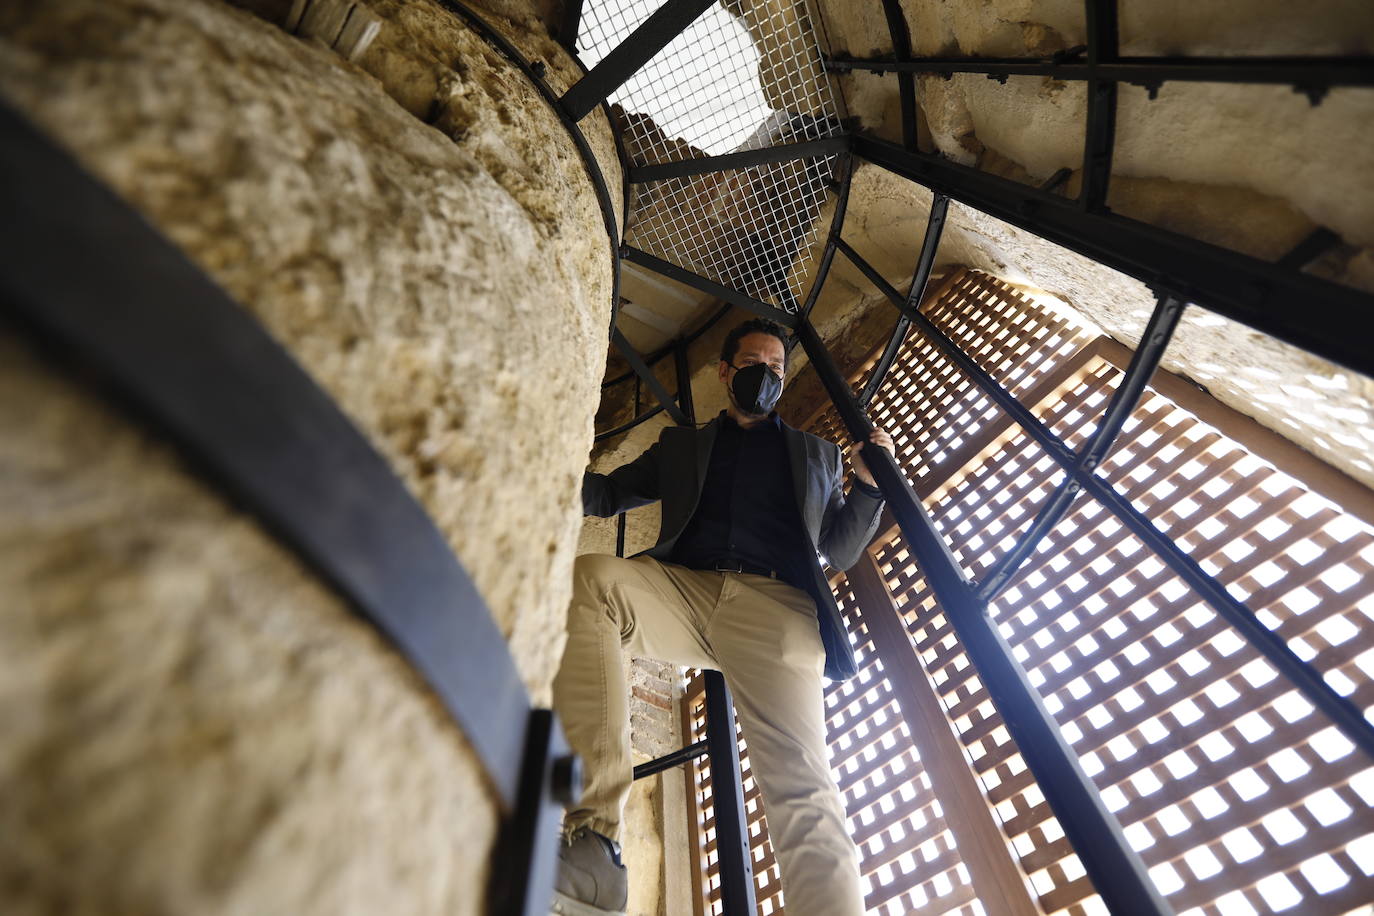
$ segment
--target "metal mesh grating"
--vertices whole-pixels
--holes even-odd
[[[789,311],[794,311],[805,281],[793,267],[797,254],[807,247],[813,235],[835,157],[763,165],[698,177],[654,182],[638,187],[628,241],[637,247],[719,283]]]
[[[635,165],[657,164],[830,137],[842,133],[839,110],[805,4],[717,3],[610,97],[618,107],[626,153]],[[829,192],[837,157],[825,157],[636,185],[626,239],[637,247],[705,277],[790,311],[803,296],[804,277],[795,276],[794,262],[814,236],[816,219]],[[582,60],[591,67],[632,32],[658,5],[655,0],[586,3],[577,45]]]

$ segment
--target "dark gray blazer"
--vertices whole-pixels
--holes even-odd
[[[847,569],[855,563],[876,532],[883,501],[854,489],[847,500],[842,490],[843,466],[841,451],[836,445],[782,423],[799,509],[809,541],[815,547],[810,556],[811,581],[806,588],[816,602],[820,630],[827,657],[825,675],[833,680],[844,680],[856,672],[855,658],[839,611],[816,554],[823,556],[835,569]],[[701,428],[672,426],[663,430],[657,442],[636,459],[606,475],[585,472],[582,490],[585,514],[606,517],[661,499],[663,504],[659,542],[642,553],[666,562],[697,506],[722,414]]]

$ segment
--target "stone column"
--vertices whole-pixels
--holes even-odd
[[[192,257],[298,359],[376,445],[439,524],[490,606],[535,702],[545,703],[558,657],[580,524],[579,481],[590,446],[610,310],[611,250],[589,175],[565,129],[522,73],[432,0],[367,0],[383,29],[355,62],[242,9],[212,0],[20,0],[0,8],[0,92]],[[468,743],[409,666],[267,533],[203,482],[171,448],[109,403],[65,361],[51,361],[23,334],[0,322],[0,783],[0,910],[8,914],[480,913],[499,813]],[[543,61],[556,92],[579,74],[532,13],[506,7],[486,17],[530,58]],[[609,126],[598,111],[583,122],[615,196],[621,182]]]

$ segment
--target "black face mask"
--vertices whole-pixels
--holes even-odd
[[[764,415],[769,413],[779,400],[783,385],[782,379],[763,363],[758,363],[742,367],[737,367],[731,386],[738,409],[747,414],[754,415]]]

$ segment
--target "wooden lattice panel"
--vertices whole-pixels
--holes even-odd
[[[1135,411],[1118,446],[1104,465],[1104,474],[1146,514],[1284,639],[1299,656],[1318,668],[1333,688],[1364,710],[1374,709],[1374,652],[1368,639],[1374,618],[1374,530],[1305,487],[1288,474],[1248,452],[1211,425],[1201,422],[1163,397],[1153,393]]]
[[[761,795],[751,769],[746,742],[736,721],[735,729],[739,752],[742,783],[750,841],[750,849],[759,913],[763,916],[781,913],[782,899],[780,874],[768,834]],[[702,757],[688,765],[695,797],[693,809],[696,813],[699,839],[698,845],[706,915],[719,916],[723,910],[720,891],[720,876],[714,807],[714,784],[709,759]],[[699,741],[705,738],[705,697],[704,680],[699,671],[689,670],[685,695],[689,741]]]
[[[851,589],[842,577],[836,582],[836,596],[855,646],[860,670],[856,676],[825,691],[832,769],[844,799],[853,838],[859,850],[868,912],[900,916],[931,916],[974,913],[974,893],[965,867],[961,862],[940,803],[921,764],[919,751],[894,695]]]
[[[986,792],[988,803],[995,808],[1046,913],[1060,912],[1106,914],[1078,861],[990,699],[962,649],[953,630],[898,535],[874,551],[875,558],[888,583],[923,664],[942,699]]]
[[[1190,913],[1270,913],[1301,905],[1304,914],[1344,913],[1374,898],[1370,803],[1374,801],[1374,770],[1334,728],[1283,682],[1263,660],[1099,505],[1084,502],[1059,525],[992,610],[1021,661],[1173,906]],[[1362,709],[1374,704],[1374,654],[1356,634],[1369,632],[1374,545],[1368,529],[1153,391],[1142,402],[1105,471],[1130,497],[1265,618]],[[877,553],[914,637],[1047,911],[1089,912],[1100,908],[983,689],[924,583],[898,543]],[[999,454],[986,452],[933,491],[929,507],[966,568],[979,575],[1011,544],[1010,535],[1039,507],[1056,472],[1023,439],[1009,441]],[[1093,357],[1059,399],[1031,407],[1073,446],[1085,442],[1120,379],[1119,368]]]
[[[1081,497],[989,610],[1158,886],[1181,916],[1374,914],[1374,766],[1103,506]],[[1283,453],[1285,472],[1243,445],[1262,440],[1225,418],[1236,416],[1164,379],[1176,399],[1149,389],[1100,472],[1368,716],[1374,713],[1374,529],[1299,482],[1316,478],[1293,449],[1260,448],[1263,455]],[[1045,913],[1100,914],[1106,911],[896,530],[871,548],[912,644],[876,646],[841,578],[839,590],[865,675],[831,690],[832,736],[852,735],[849,746],[833,750],[839,778],[882,771],[885,753],[899,753],[906,730],[884,719],[881,735],[893,736],[894,747],[859,749],[857,726],[885,708],[883,666],[895,652],[915,652]],[[904,468],[963,566],[975,577],[983,575],[1023,531],[1063,473],[920,335],[913,333],[872,407],[873,420],[893,432]],[[961,274],[927,313],[1073,447],[1082,447],[1106,408],[1125,363],[1119,348],[1036,308],[987,277]],[[832,412],[818,415],[809,429],[834,441],[846,440]],[[939,858],[909,880],[967,873]],[[861,846],[871,881],[870,855],[900,859],[903,844],[885,842],[880,852]],[[924,913],[909,899],[880,912]],[[861,385],[873,359],[850,382]],[[928,786],[912,775],[912,793]],[[862,845],[866,825],[853,823]],[[846,803],[860,802],[846,785]],[[982,907],[973,896],[960,907]]]
[[[1091,341],[1093,334],[1083,325],[1050,311],[1022,296],[1011,287],[985,274],[974,271],[961,271],[947,290],[925,308],[926,314],[941,331],[981,365],[1001,384],[1018,397],[1022,397],[1047,377],[1054,368]]]
[[[843,797],[851,834],[859,851],[868,913],[896,916],[974,916],[980,911],[939,802],[923,769],[915,742],[898,706],[851,589],[841,575],[833,585],[849,630],[859,666],[858,675],[842,684],[832,684],[825,692],[831,771]],[[764,915],[786,913],[779,872],[768,837],[766,818],[748,760],[747,743],[740,737],[741,764],[759,913]],[[695,765],[697,808],[705,838],[703,845],[708,912],[721,912],[710,765],[704,758]],[[688,684],[689,721],[696,741],[704,736],[704,681],[695,672]]]

